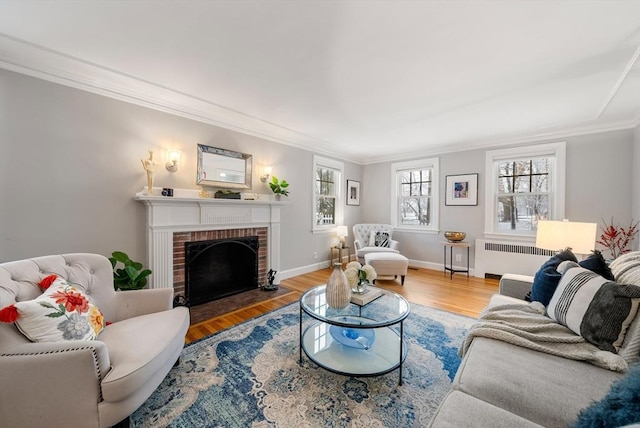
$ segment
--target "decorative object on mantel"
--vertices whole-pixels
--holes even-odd
[[[596,242],[609,250],[613,259],[616,259],[617,257],[630,251],[629,246],[639,232],[638,227],[640,222],[634,222],[632,218],[628,228],[615,225],[612,217],[609,225],[602,219],[604,226],[602,229],[602,233]]]
[[[377,277],[377,274],[375,270],[372,266],[367,264],[363,265],[356,261],[347,264],[346,268],[344,272],[345,275],[353,293],[361,294],[367,291],[368,285],[374,281]]]
[[[466,236],[466,232],[450,231],[445,231],[444,234],[445,238],[450,242],[460,242],[464,240]]]
[[[331,308],[338,309],[342,309],[349,305],[351,294],[351,288],[349,285],[347,278],[342,270],[342,263],[335,263],[332,273],[327,281],[326,290],[326,297],[327,303]]]
[[[288,196],[289,193],[287,189],[290,184],[285,180],[279,181],[276,176],[272,176],[272,181],[268,184],[275,195],[276,200],[280,200],[281,195]]]
[[[267,284],[265,284],[260,288],[265,291],[274,291],[278,289],[278,285],[274,284],[275,276],[277,272],[276,270],[270,269],[267,274]]]
[[[200,198],[209,198],[209,192],[203,189],[203,190],[200,191],[198,195],[199,195]]]
[[[214,198],[227,199],[239,199],[242,197],[241,196],[240,192],[235,192],[228,190],[219,190],[215,192],[214,197]]]
[[[152,272],[150,269],[143,269],[143,265],[130,259],[126,253],[118,251],[114,251],[109,259],[111,263],[114,273],[114,287],[116,290],[136,290],[144,288],[147,284],[147,278]],[[119,262],[124,267],[117,267]]]
[[[149,159],[141,159],[143,167],[146,172],[147,176],[147,194],[151,195],[153,191],[153,182],[154,174],[157,168],[157,162],[153,158],[153,151],[149,150]]]

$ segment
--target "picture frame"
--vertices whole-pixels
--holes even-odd
[[[478,206],[478,173],[470,173],[472,174],[452,175],[446,176],[445,201],[446,206]]]
[[[360,182],[353,180],[347,180],[347,189],[346,193],[347,197],[346,202],[347,205],[360,206]]]

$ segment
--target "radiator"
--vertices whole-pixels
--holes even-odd
[[[488,274],[493,275],[502,275],[506,273],[510,273],[526,275],[534,275],[543,263],[556,253],[554,251],[538,248],[529,243],[523,243],[507,241],[498,241],[479,239],[475,239],[475,268],[474,275],[477,277],[484,277]]]

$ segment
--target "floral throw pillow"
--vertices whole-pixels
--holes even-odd
[[[7,322],[14,322],[18,329],[30,340],[34,342],[51,342],[67,340],[94,340],[105,325],[104,318],[101,312],[79,286],[56,276],[52,274],[41,281],[40,287],[45,290],[43,294],[34,300],[18,302],[0,310],[0,321]]]

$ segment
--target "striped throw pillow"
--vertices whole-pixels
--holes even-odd
[[[385,232],[377,232],[375,236],[375,246],[378,247],[389,247],[390,245],[390,241],[389,243],[390,238],[389,233]]]
[[[586,269],[579,267],[574,267],[567,270],[562,277],[547,307],[547,312],[550,318],[567,327],[601,349],[607,351],[617,353],[623,342],[627,329],[637,315],[640,304],[640,287],[632,285],[623,285],[612,282]]]

